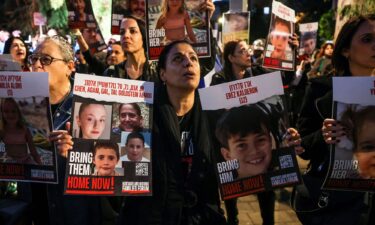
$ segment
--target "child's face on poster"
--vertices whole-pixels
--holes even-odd
[[[290,34],[289,28],[284,24],[280,23],[276,23],[273,31],[272,32],[271,42],[274,47],[276,51],[285,51],[287,47]]]
[[[265,133],[251,133],[243,137],[237,134],[233,136],[228,139],[228,145],[229,149],[222,148],[222,154],[226,161],[236,159],[240,162],[239,163],[240,168],[237,170],[238,174],[238,178],[242,178],[247,177],[258,175],[266,172],[268,168],[272,158],[272,143],[270,135]]]
[[[14,125],[17,124],[17,123],[20,118],[17,108],[17,107],[13,101],[5,100],[2,107],[2,115],[5,122],[10,125]]]
[[[168,2],[168,7],[174,8],[178,9],[182,6],[183,0],[167,0]]]
[[[231,32],[242,31],[246,29],[247,29],[247,21],[246,17],[245,17],[241,15],[233,14],[234,15],[230,15],[228,23],[229,27]]]
[[[114,175],[114,170],[117,163],[119,159],[117,157],[115,150],[110,148],[97,148],[96,151],[93,162],[95,164],[96,172],[97,170],[97,175],[102,176],[110,176]]]
[[[77,120],[77,124],[80,128],[82,133],[82,138],[85,139],[98,139],[102,134],[104,130],[107,115],[104,106],[99,104],[91,104],[85,108],[78,117]]]
[[[357,145],[355,151],[355,155],[358,161],[358,164],[360,175],[365,178],[375,178],[375,121],[366,121],[358,132],[357,137]]]
[[[128,159],[131,161],[141,161],[143,156],[144,148],[144,143],[141,139],[137,138],[131,138],[128,142],[126,146]]]

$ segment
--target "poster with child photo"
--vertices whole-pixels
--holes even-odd
[[[294,148],[290,147],[287,140],[291,130],[288,126],[287,114],[283,97],[283,90],[280,71],[234,81],[213,86],[199,90],[203,110],[206,110],[215,133],[214,150],[219,159],[216,169],[222,199],[224,200],[283,187],[296,185],[301,182],[300,175]]]
[[[102,195],[152,195],[151,172],[151,140],[153,91],[153,83],[133,80],[95,76],[83,74],[75,74],[75,81],[73,89],[73,104],[71,132],[74,143],[73,150],[69,151],[67,159],[65,190],[65,194]]]
[[[207,0],[148,0],[146,7],[146,20],[148,47],[149,60],[157,60],[163,47],[169,43],[176,40],[185,40],[191,43],[199,57],[210,57],[210,43],[209,20],[207,10],[201,10],[201,6]]]
[[[293,71],[295,62],[295,51],[291,47],[289,43],[289,39],[295,31],[295,11],[279,2],[273,0],[272,5],[272,10],[270,26],[268,36],[266,42],[265,56],[263,60],[263,67],[281,70],[286,70]]]
[[[329,170],[323,188],[330,189],[374,192],[375,180],[375,102],[374,98],[375,94],[375,77],[333,77],[333,118],[337,121],[331,125],[338,127],[337,135],[331,150],[331,158]]]
[[[47,183],[57,183],[56,160],[56,152],[54,144],[49,141],[49,135],[52,130],[49,99],[48,78],[48,73],[16,72],[0,72],[0,171],[0,180],[10,180],[34,182]]]
[[[222,41],[223,45],[230,41],[239,40],[243,40],[247,43],[249,43],[250,20],[250,12],[229,12],[223,14],[223,22]]]

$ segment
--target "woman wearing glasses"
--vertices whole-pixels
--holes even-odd
[[[54,130],[50,136],[50,141],[55,142],[58,150],[57,161],[58,171],[65,171],[67,151],[73,146],[71,137],[68,132],[70,125],[67,121],[71,118],[72,92],[71,75],[74,69],[73,51],[68,42],[61,37],[56,36],[54,37],[48,37],[35,49],[34,54],[29,57],[29,61],[32,66],[32,71],[37,72],[49,72],[49,78],[50,100],[53,119],[53,126]],[[101,223],[101,217],[100,198],[96,197],[63,195],[64,189],[64,173],[59,172],[58,184],[32,184],[32,206],[33,210],[32,214],[34,225],[57,224],[66,224],[89,225]]]

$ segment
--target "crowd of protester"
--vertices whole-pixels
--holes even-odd
[[[138,16],[127,15],[121,22],[121,37],[119,42],[111,42],[102,59],[91,52],[81,30],[75,29],[71,32],[79,47],[78,51],[73,52],[72,43],[65,37],[57,36],[45,37],[34,47],[28,46],[21,37],[12,35],[4,42],[3,54],[10,54],[13,60],[20,64],[22,71],[49,72],[49,82],[50,98],[54,131],[50,134],[50,141],[55,142],[58,152],[57,163],[59,171],[65,171],[67,154],[73,145],[72,136],[69,134],[73,93],[74,72],[129,79],[155,82],[156,89],[152,138],[153,186],[153,196],[143,197],[123,197],[75,196],[63,194],[65,173],[58,173],[59,184],[0,182],[1,197],[18,199],[17,207],[18,213],[7,219],[4,224],[32,224],[36,225],[57,224],[77,225],[110,224],[169,224],[173,225],[222,224],[239,224],[236,198],[225,202],[227,218],[221,208],[214,166],[219,157],[214,150],[219,148],[218,140],[214,137],[217,115],[207,116],[201,106],[197,90],[206,73],[216,67],[213,60],[201,60],[190,43],[186,41],[173,41],[164,47],[157,63],[148,61],[146,49],[146,31],[144,21]],[[335,42],[326,40],[318,51],[307,51],[303,57],[297,57],[297,65],[294,71],[281,71],[287,100],[292,138],[291,143],[300,157],[309,161],[309,172],[318,177],[325,177],[328,171],[329,145],[339,142],[343,129],[337,121],[331,118],[332,104],[332,76],[367,76],[374,75],[375,63],[375,16],[372,14],[351,19],[344,25]],[[240,40],[227,42],[223,48],[223,52],[214,51],[212,58],[222,55],[222,60],[217,62],[223,69],[213,74],[211,83],[205,86],[215,85],[272,72],[261,66],[265,44],[265,39],[257,39],[251,46]],[[343,193],[336,191],[344,196],[339,205],[333,209],[306,213],[296,212],[301,224],[374,224],[374,200],[369,193],[349,191]],[[257,195],[264,225],[274,224],[275,191],[267,191]],[[180,136],[183,131],[189,131],[194,154],[192,162],[196,168],[190,172],[183,170],[181,163],[181,153],[187,149],[181,149]],[[289,39],[289,46],[297,52],[299,44],[298,35],[294,34]],[[211,0],[202,4],[211,17],[215,7]],[[188,71],[189,79],[184,76]]]

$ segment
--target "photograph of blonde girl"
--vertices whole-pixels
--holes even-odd
[[[26,123],[19,107],[15,99],[11,98],[5,98],[1,100],[1,118],[2,126],[0,132],[0,138],[3,143],[4,141],[7,158],[6,162],[18,163],[23,164],[42,164],[41,158],[36,149],[34,144],[32,135],[27,127]]]
[[[112,105],[106,105],[95,103],[84,103],[76,102],[74,110],[73,133],[73,138],[92,139],[109,139],[110,135],[111,114],[112,110]]]
[[[161,28],[165,29],[165,42],[168,43],[172,41],[181,40],[186,40],[192,43],[196,43],[197,41],[190,22],[190,17],[184,6],[184,0],[163,0],[162,5],[161,14],[158,20],[157,19],[156,29],[161,29]],[[186,34],[187,31],[187,36]]]

